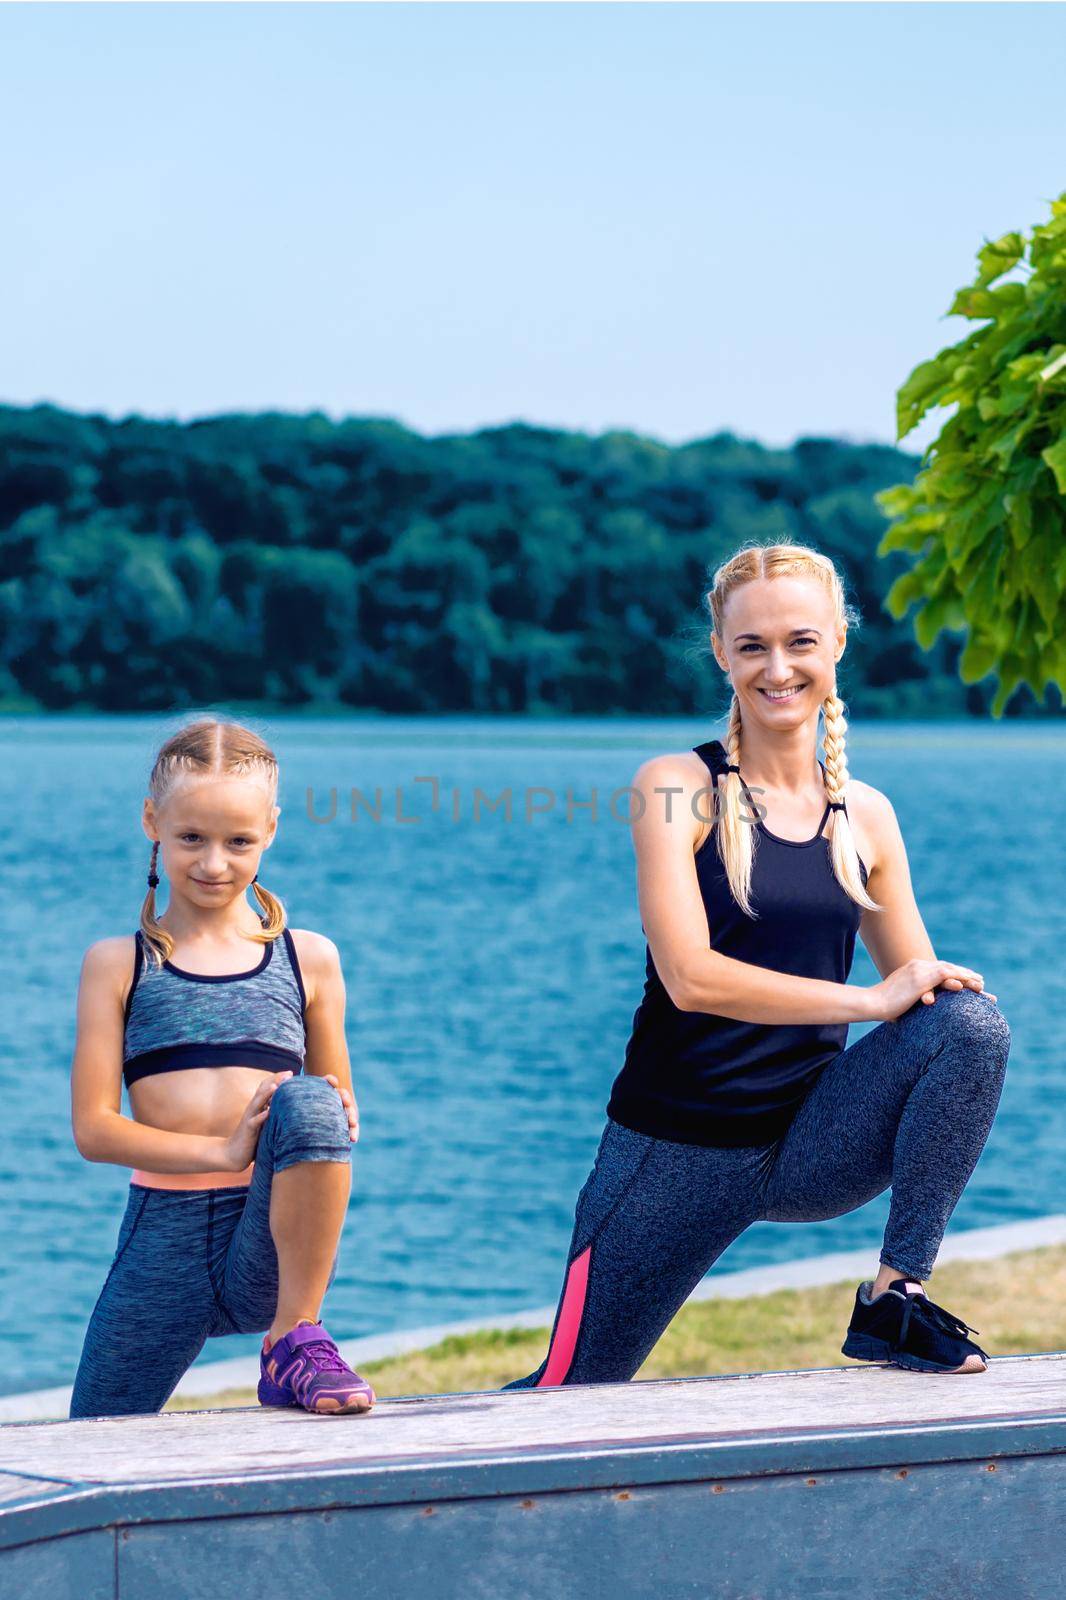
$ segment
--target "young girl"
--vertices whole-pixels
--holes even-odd
[[[848,777],[843,709],[835,684],[849,617],[840,578],[829,559],[805,547],[783,543],[743,548],[719,569],[708,597],[714,656],[733,687],[726,738],[645,762],[634,779],[640,813],[633,821],[642,921],[648,938],[647,980],[592,1171],[579,1195],[563,1286],[547,1354],[537,1371],[506,1388],[630,1380],[675,1314],[724,1249],[756,1220],[813,1221],[849,1213],[892,1186],[892,1199],[878,1271],[858,1288],[843,1353],[923,1372],[983,1372],[986,1353],[965,1336],[976,1332],[924,1293],[949,1218],[984,1146],[1001,1094],[1010,1040],[1008,1024],[976,971],[936,957],[915,903],[904,846],[893,807],[882,792]],[[883,978],[870,988],[847,986],[857,932]],[[846,1049],[848,1023],[870,1019],[881,1023]],[[819,710],[824,718],[825,763],[816,760]]]
[[[262,739],[237,724],[208,718],[185,726],[162,746],[152,770],[142,824],[153,844],[139,931],[92,944],[83,960],[72,1084],[73,1136],[83,1156],[134,1168],[116,1253],[89,1324],[71,1399],[72,1418],[159,1411],[209,1336],[265,1330],[258,1395],[261,1404],[335,1414],[370,1410],[372,1387],[347,1366],[319,1319],[347,1206],[358,1118],[344,1033],[344,985],[336,947],[321,934],[286,928],[282,903],[258,883],[258,867],[277,829],[277,761]],[[169,882],[168,908],[156,917],[157,864]],[[245,895],[251,886],[264,915],[255,913]],[[121,1113],[123,1078],[132,1116]]]

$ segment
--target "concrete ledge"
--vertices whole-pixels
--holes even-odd
[[[877,1246],[728,1273],[711,1272],[696,1288],[689,1302],[772,1293],[778,1290],[816,1287],[869,1276],[877,1254]],[[493,1329],[531,1329],[551,1326],[555,1312],[555,1303],[521,1312],[395,1331],[342,1342],[340,1348],[345,1360],[358,1371],[360,1364],[430,1347],[447,1337]],[[1066,1242],[1066,1214],[1052,1214],[1039,1218],[946,1235],[937,1259],[937,1267],[951,1261],[992,1259],[1013,1252]],[[197,1365],[188,1371],[177,1387],[176,1394],[187,1399],[207,1398],[231,1389],[254,1388],[260,1373],[256,1357],[242,1357]],[[66,1418],[69,1410],[70,1390],[69,1386],[0,1397],[0,1423]]]
[[[1059,1594],[1066,1547],[1061,1507],[1066,1481],[1066,1353],[995,1358],[980,1375],[917,1374],[879,1365],[383,1400],[364,1417],[328,1418],[251,1409],[13,1426],[3,1430],[0,1476],[0,1592],[74,1600],[246,1600],[249,1594],[312,1590],[322,1600],[467,1600],[474,1594],[521,1600],[550,1593],[596,1600],[647,1600],[647,1596],[818,1594],[819,1600],[853,1600],[858,1542],[873,1563],[895,1560],[905,1529],[910,1600],[942,1600],[946,1588],[971,1600]]]

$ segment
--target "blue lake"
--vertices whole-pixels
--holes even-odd
[[[630,832],[609,805],[645,757],[720,735],[721,721],[323,718],[252,718],[281,760],[281,820],[260,879],[285,901],[290,924],[323,931],[340,946],[348,990],[348,1036],[363,1128],[355,1153],[353,1197],[325,1320],[338,1338],[508,1312],[556,1300],[578,1191],[588,1173],[643,983],[643,950]],[[0,1176],[5,1232],[0,1279],[7,1356],[0,1389],[10,1391],[70,1381],[87,1319],[111,1257],[129,1173],[81,1159],[69,1133],[69,1080],[79,962],[91,941],[136,927],[150,850],[138,820],[149,766],[174,719],[143,717],[19,717],[0,721],[0,967],[6,1001],[0,1019],[0,1075],[4,1108]],[[1066,1071],[1062,1058],[1066,745],[1059,724],[880,724],[849,732],[850,771],[889,795],[901,821],[919,905],[938,954],[981,971],[1013,1028],[1006,1089],[989,1143],[951,1222],[953,1230],[1005,1222],[1061,1210],[1066,1151]],[[755,1224],[719,1259],[715,1273],[867,1245],[874,1270],[889,1196],[823,1224]],[[253,1351],[257,1338],[213,1340],[202,1360]],[[492,801],[510,788],[514,811],[474,809],[476,790]],[[877,982],[877,972],[858,944],[852,982]],[[371,800],[382,789],[381,821],[350,801],[353,787]],[[596,789],[599,815],[566,806]]]

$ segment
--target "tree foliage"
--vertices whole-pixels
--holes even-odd
[[[917,558],[892,584],[885,603],[896,618],[919,601],[914,634],[926,650],[944,629],[967,632],[958,670],[967,685],[994,674],[999,683],[990,710],[998,718],[1021,683],[1043,698],[1051,685],[1066,686],[1066,198],[1065,193],[1051,204],[1051,219],[1026,238],[1012,231],[979,250],[976,280],[958,291],[948,312],[985,324],[914,370],[898,393],[898,439],[904,438],[933,407],[957,407],[923,455],[915,481],[890,487],[876,497],[893,522],[879,545],[879,553],[908,552]],[[1021,277],[1000,282],[1016,270]]]
[[[891,447],[810,438],[776,451],[724,432],[677,448],[623,431],[594,436],[515,424],[462,436],[424,437],[386,419],[333,421],[321,415],[228,415],[185,424],[130,417],[118,421],[42,406],[0,409],[0,699],[11,705],[142,710],[247,702],[405,712],[714,714],[724,702],[720,672],[708,657],[700,598],[715,567],[745,541],[790,537],[811,543],[834,559],[863,624],[840,664],[839,687],[852,710],[868,716],[985,714],[987,688],[960,684],[953,638],[922,652],[884,609],[885,591],[910,560],[903,550],[876,558],[884,525],[874,494],[914,472],[917,459]],[[1024,689],[1010,713],[1039,713]]]

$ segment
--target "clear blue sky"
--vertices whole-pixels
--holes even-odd
[[[729,428],[776,444],[808,433],[893,440],[895,390],[915,363],[967,331],[963,319],[943,316],[984,238],[1041,221],[1066,182],[1062,76],[1066,18],[1061,4],[146,4],[0,5],[0,144],[5,248],[0,252],[1,400],[182,417],[261,407],[393,416],[432,433],[520,419],[592,430],[621,425],[675,442]]]

